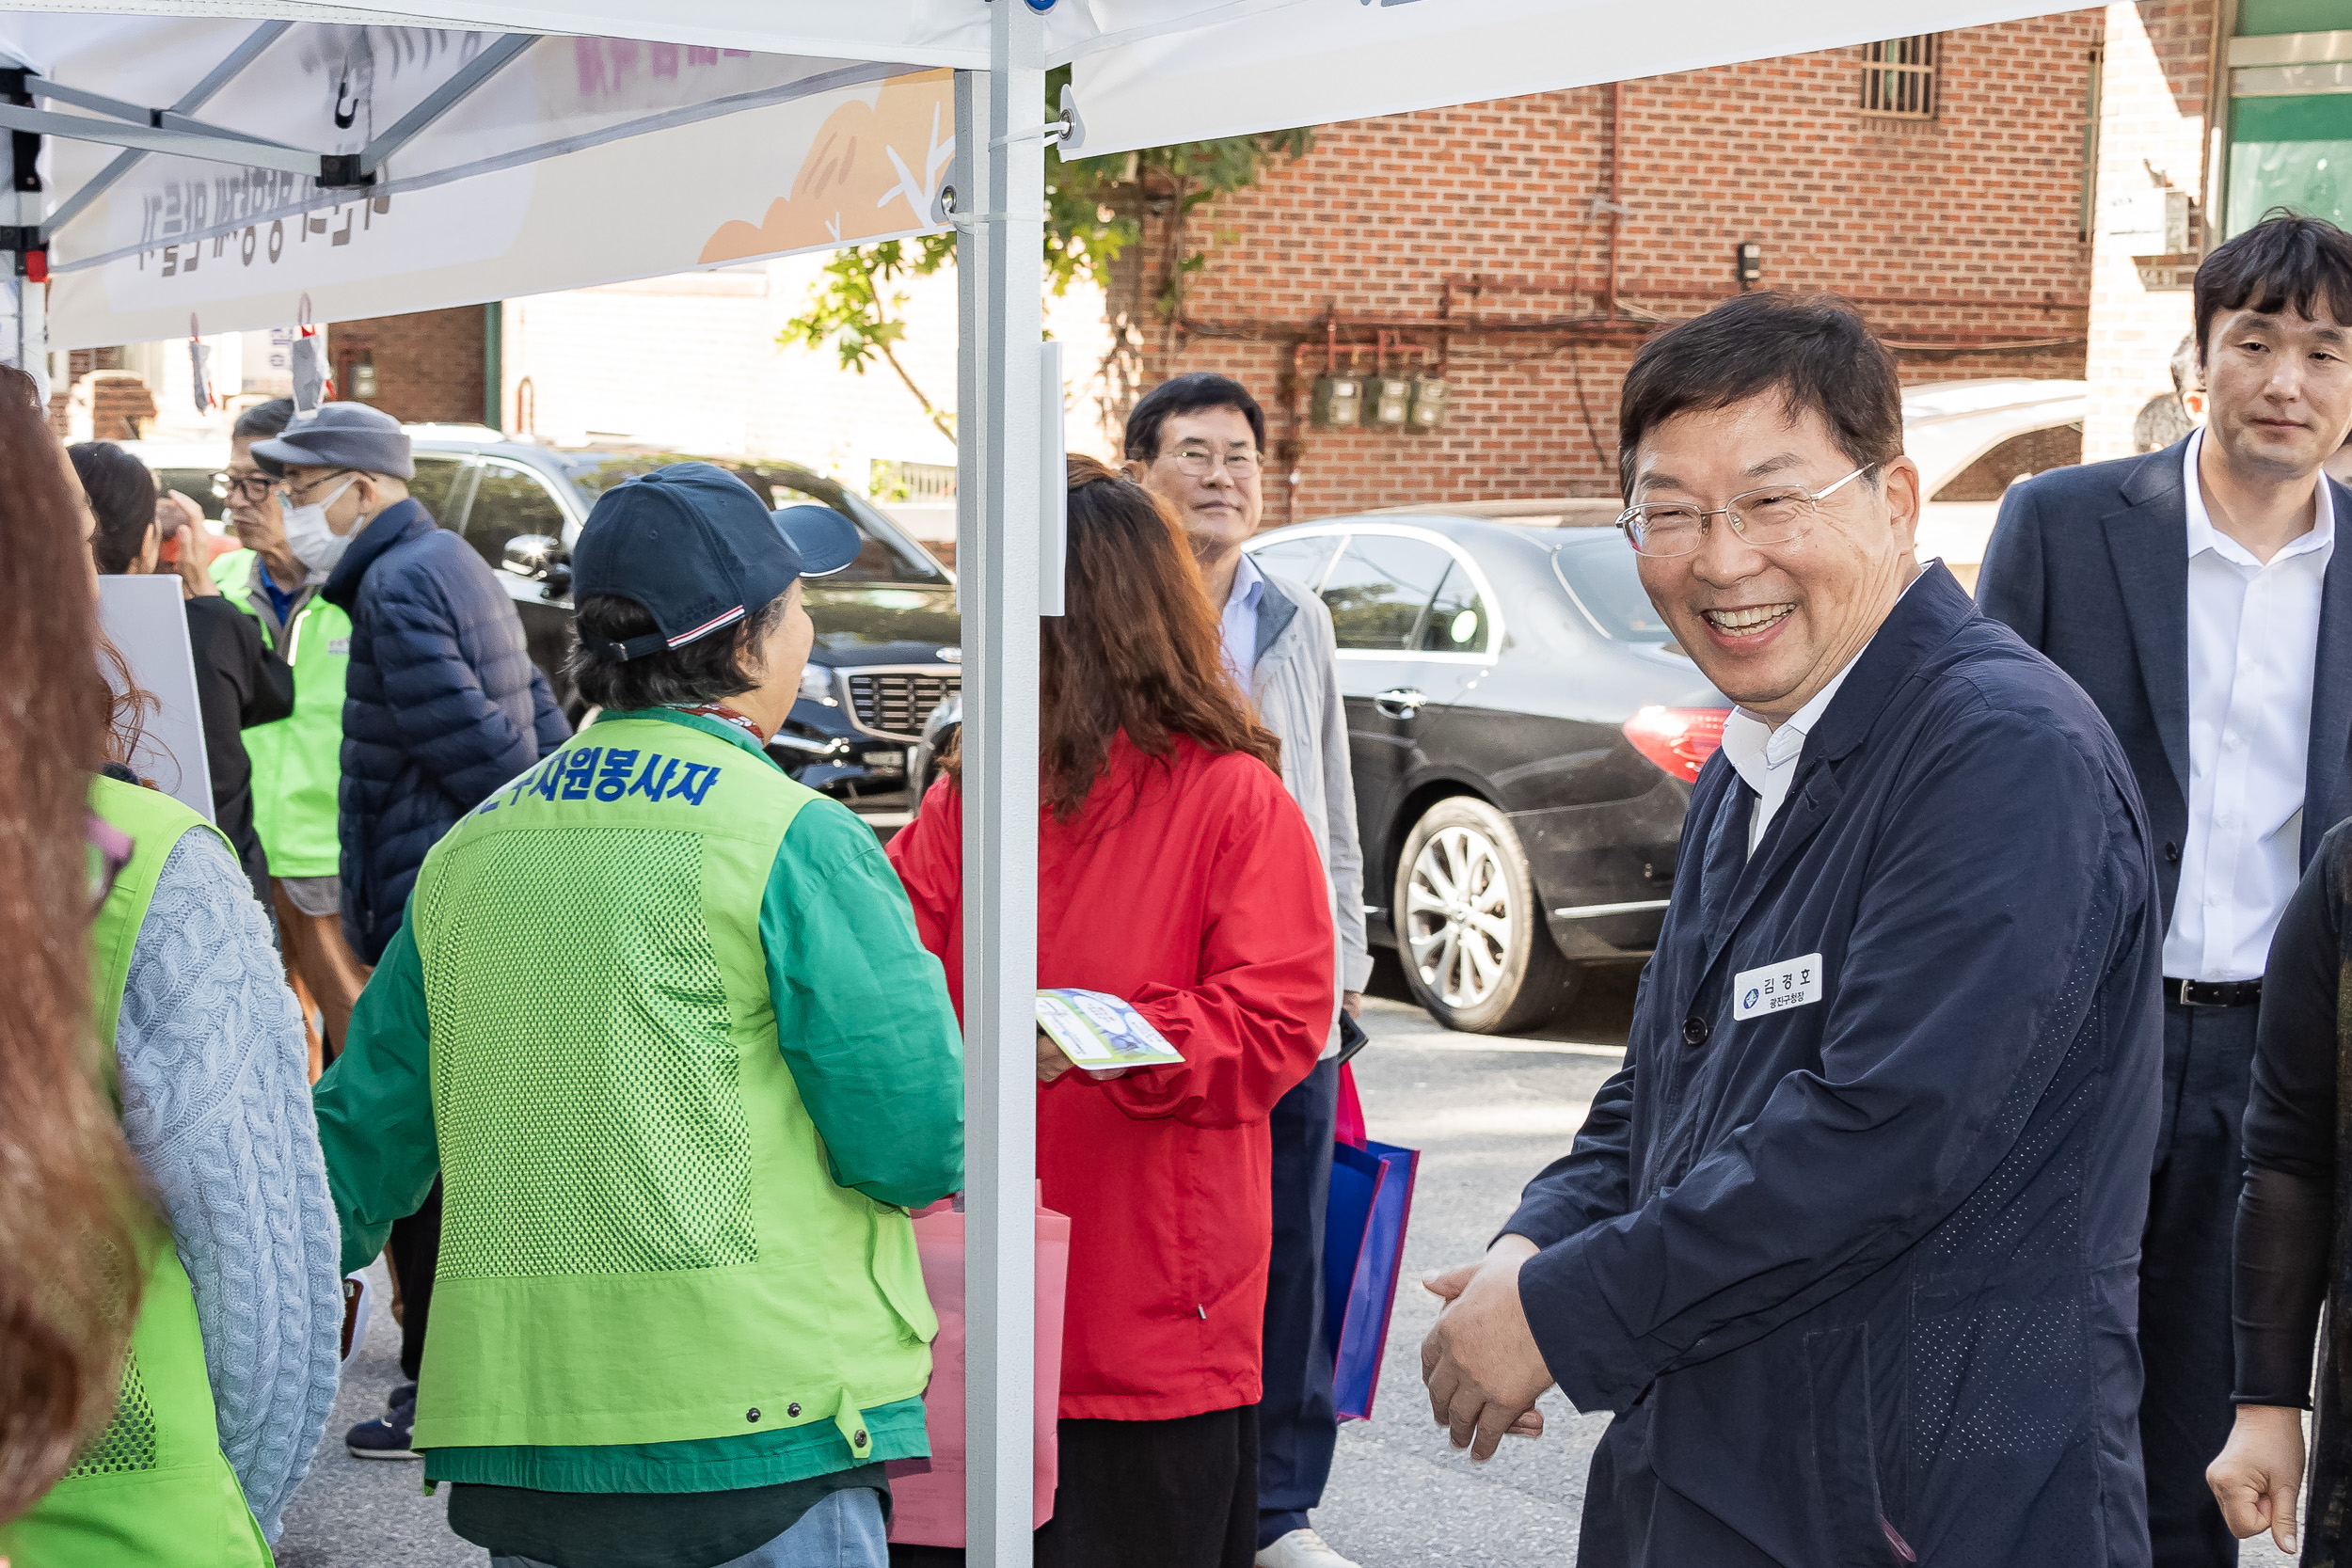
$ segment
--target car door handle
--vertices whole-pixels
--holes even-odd
[[[1386,717],[1400,720],[1409,720],[1417,717],[1418,709],[1431,701],[1426,694],[1415,689],[1395,688],[1379,693],[1374,700],[1375,708]]]

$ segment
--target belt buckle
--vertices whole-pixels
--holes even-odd
[[[2208,983],[2185,978],[2180,981],[2180,1004],[2185,1006],[2217,1006],[2219,1004],[2201,999],[2199,993]]]

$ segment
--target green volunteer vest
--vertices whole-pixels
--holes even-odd
[[[273,1559],[220,1445],[193,1291],[166,1230],[157,1229],[147,1261],[145,1288],[110,1424],[40,1502],[0,1537],[13,1568],[266,1568]],[[134,853],[101,907],[90,936],[94,974],[93,1013],[110,1054],[135,941],[164,863],[183,833],[204,819],[167,795],[101,777],[93,781],[91,810],[134,840]]]
[[[295,614],[282,640],[273,634],[252,578],[256,557],[248,550],[220,556],[210,570],[225,594],[259,622],[276,652],[294,669],[295,690],[294,712],[286,719],[243,730],[242,737],[251,764],[255,826],[273,876],[290,878],[339,876],[340,857],[337,824],[342,722],[351,632],[348,614],[314,593]]]
[[[430,1025],[429,1080],[445,1193],[437,1282],[414,1433],[417,1448],[644,1444],[717,1438],[830,1420],[859,1456],[870,1450],[861,1413],[922,1392],[935,1330],[908,1214],[833,1183],[819,1138],[780,1052],[758,926],[765,885],[787,829],[814,794],[744,747],[661,719],[599,721],[462,818],[428,854],[409,906]]]

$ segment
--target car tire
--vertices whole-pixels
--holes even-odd
[[[1549,934],[1519,839],[1503,813],[1475,797],[1454,796],[1434,803],[1411,829],[1400,855],[1392,907],[1402,966],[1417,1001],[1450,1030],[1504,1035],[1535,1027],[1556,1015],[1572,994],[1578,972],[1562,955]]]

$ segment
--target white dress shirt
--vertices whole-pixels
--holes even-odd
[[[1865,647],[1793,716],[1774,730],[1765,720],[1739,706],[1725,720],[1721,747],[1739,775],[1757,795],[1748,832],[1748,851],[1751,855],[1785,800],[1807,737],[1868,645]],[[1934,561],[1923,562],[1919,574],[1911,580],[1915,583]]]
[[[1235,577],[1220,617],[1220,631],[1225,661],[1244,694],[1251,692],[1257,655],[1257,610],[1265,590],[1265,579],[1246,550],[1239,557]]]
[[[2163,972],[2169,977],[2212,981],[2246,980],[2262,975],[2274,931],[2297,881],[2323,579],[2335,540],[2332,500],[2325,478],[2319,483],[2312,528],[2262,563],[2242,544],[2215,529],[2203,499],[2199,473],[2201,430],[2186,445],[2184,480],[2186,515],[2189,778],[2187,825],[2171,922],[2163,946]]]

